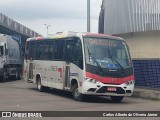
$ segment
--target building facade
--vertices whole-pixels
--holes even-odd
[[[99,18],[99,33],[103,33],[112,35],[119,36],[125,39],[128,44],[129,45],[131,54],[133,61],[135,71],[136,85],[149,87],[160,88],[160,0],[103,0],[101,8],[101,10]]]

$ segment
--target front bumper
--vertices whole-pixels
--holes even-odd
[[[85,81],[82,86],[82,94],[91,95],[98,95],[102,96],[100,95],[111,96],[131,96],[133,92],[134,86],[134,84],[130,85],[127,85],[124,83],[120,85],[105,84],[101,83],[95,84]]]

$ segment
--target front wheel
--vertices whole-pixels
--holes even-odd
[[[74,100],[79,101],[83,101],[84,99],[84,95],[80,93],[79,93],[78,89],[78,85],[74,85],[72,89],[72,92]]]
[[[2,80],[4,83],[7,79],[7,68],[3,68],[3,73]]]
[[[110,96],[112,101],[116,103],[118,103],[122,101],[124,97],[125,96]]]

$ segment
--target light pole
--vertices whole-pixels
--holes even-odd
[[[90,0],[87,0],[87,32],[90,32]]]
[[[48,30],[51,25],[43,24],[46,26],[47,30],[47,37],[48,35]]]

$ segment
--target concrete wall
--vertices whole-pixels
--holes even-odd
[[[158,59],[156,58],[160,59],[160,31],[153,31],[149,32],[144,32],[132,33],[120,34],[115,36],[119,36],[125,39],[130,48],[130,52],[133,59]]]

